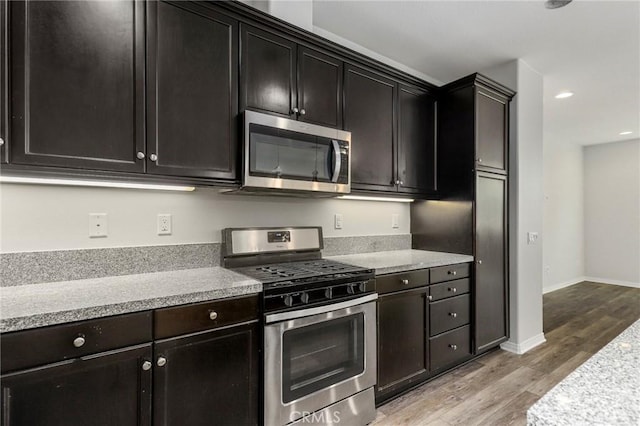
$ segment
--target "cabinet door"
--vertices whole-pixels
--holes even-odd
[[[234,179],[236,170],[237,132],[237,94],[238,28],[237,22],[196,3],[162,1],[148,4],[148,116],[148,146],[147,159],[148,171],[152,173],[187,176]]]
[[[343,64],[340,60],[305,47],[299,47],[298,58],[298,103],[300,110],[299,120],[330,127],[341,128],[342,124],[342,98]]]
[[[430,93],[406,86],[400,85],[398,95],[398,177],[401,182],[399,188],[399,192],[418,193],[430,193],[435,191],[436,187],[435,125],[436,113],[436,99]]]
[[[4,0],[0,0],[0,163],[6,163],[8,157],[7,153],[8,145],[8,120],[9,116],[8,109],[8,92],[7,51],[8,20],[7,12],[8,2]]]
[[[229,328],[222,331],[212,331],[161,341],[155,344],[156,365],[154,375],[154,425],[171,425],[209,426],[216,425],[254,425],[258,423],[258,362],[259,352],[257,323]],[[160,358],[166,359],[166,365],[157,366]]]
[[[267,32],[245,25],[241,25],[241,110],[250,109],[276,114],[287,117],[296,118],[293,108],[297,106],[296,91],[296,66],[297,60],[296,43]]]
[[[475,220],[476,224],[475,247],[476,262],[475,267],[475,289],[473,293],[475,298],[475,350],[480,352],[495,346],[504,341],[508,335],[508,292],[507,269],[507,226],[506,205],[507,181],[504,176],[482,173],[478,173],[477,179]]]
[[[507,153],[508,123],[508,104],[507,100],[492,92],[478,87],[476,90],[476,163],[478,168],[486,168],[490,171],[506,171],[508,158]]]
[[[89,356],[39,368],[2,376],[2,426],[84,426],[88,425],[101,426],[134,426],[151,424],[151,369],[145,370],[141,367],[145,361],[151,360],[151,344],[130,349]]]
[[[428,288],[424,287],[381,296],[378,300],[378,379],[376,387],[376,399],[378,403],[412,384],[425,378],[428,373],[428,345],[429,321],[427,296]]]
[[[351,65],[347,65],[345,70],[344,111],[344,129],[351,132],[351,148],[352,186],[355,189],[396,191],[394,135],[396,89],[397,85],[392,81],[373,73]]]
[[[135,156],[144,146],[144,3],[136,1],[109,2],[105,1],[27,1],[15,1],[10,4],[11,52],[11,129],[12,163],[95,169],[129,171],[143,171],[144,163]]]

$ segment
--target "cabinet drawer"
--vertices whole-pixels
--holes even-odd
[[[378,276],[376,278],[376,287],[379,294],[387,293],[424,286],[429,284],[429,270],[425,269],[394,274]]]
[[[443,332],[468,324],[470,313],[469,311],[470,299],[469,295],[462,295],[430,304],[430,335],[434,336]]]
[[[462,264],[458,264],[432,268],[430,273],[431,279],[431,283],[435,283],[468,277],[470,272],[470,263],[464,263]]]
[[[470,349],[470,326],[465,326],[430,339],[430,370],[434,371],[455,363],[467,357],[471,354]]]
[[[225,326],[258,319],[258,295],[225,299],[209,302],[199,303],[182,306],[160,309],[154,311],[154,337],[157,339],[171,337]]]
[[[152,320],[151,311],[143,312],[109,317],[4,334],[0,335],[1,353],[1,367],[2,373],[62,361],[68,359],[152,341]]]
[[[435,301],[455,296],[457,295],[469,293],[470,287],[470,280],[467,278],[464,279],[456,280],[430,286],[430,291],[431,301]]]

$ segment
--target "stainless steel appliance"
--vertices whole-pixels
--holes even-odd
[[[244,138],[243,189],[259,189],[282,190],[327,193],[350,193],[350,150],[351,136],[350,132],[315,125],[247,110],[244,114]]]
[[[364,425],[375,420],[375,411],[373,387],[376,381],[376,299],[374,271],[321,258],[322,232],[320,227],[288,227],[284,228],[248,228],[223,230],[223,266],[263,282],[264,333],[264,424],[270,426],[319,424]]]

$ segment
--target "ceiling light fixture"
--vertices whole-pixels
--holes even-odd
[[[628,135],[634,133],[631,131],[622,131],[624,132],[620,132],[619,135]]]
[[[555,9],[563,7],[569,4],[572,0],[546,0],[545,3],[545,8],[550,9]]]
[[[339,199],[357,200],[366,201],[372,201],[393,202],[410,203],[414,201],[414,199],[399,198],[385,197],[365,196],[353,195],[344,195],[336,197]]]
[[[0,176],[0,183],[35,184],[51,185],[70,186],[95,187],[121,188],[126,189],[141,189],[154,190],[177,191],[194,191],[196,187],[190,186],[164,185],[158,184],[146,184],[123,182],[99,181],[66,179],[44,178],[12,177],[10,176]]]
[[[568,98],[574,95],[574,93],[569,91],[565,91],[565,92],[558,93],[555,97],[557,99],[561,99]]]

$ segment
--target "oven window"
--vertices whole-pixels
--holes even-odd
[[[285,332],[283,338],[283,375],[282,379],[283,389],[283,402],[287,403],[364,372],[364,314],[360,313],[353,315],[331,320]]]
[[[254,124],[250,124],[249,173],[254,176],[295,179],[310,181],[329,181],[331,177],[331,141],[328,139],[292,131]]]

